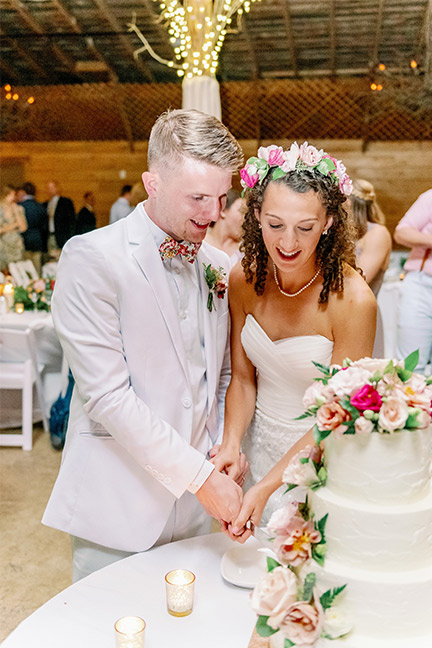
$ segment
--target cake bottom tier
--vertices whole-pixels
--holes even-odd
[[[389,641],[389,646],[414,646],[414,640],[418,641],[419,648],[431,648],[432,626],[432,564],[413,571],[391,572],[368,571],[366,564],[364,570],[343,565],[326,557],[324,568],[315,564],[308,567],[317,573],[317,584],[320,594],[328,589],[346,584],[346,588],[339,598],[339,603],[344,612],[350,619],[353,625],[352,641],[357,641],[352,647],[367,648],[373,644],[368,641],[381,641],[377,646],[388,646],[383,641]],[[358,643],[356,636],[367,637],[362,645]],[[351,644],[345,640],[339,645],[351,648]],[[429,643],[424,643],[425,637],[429,637]],[[331,644],[336,648],[336,641]],[[403,642],[396,645],[396,641]]]

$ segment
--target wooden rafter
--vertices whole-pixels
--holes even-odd
[[[12,38],[7,36],[7,35],[2,28],[0,31],[1,38],[7,41],[17,54],[20,58],[24,59],[27,63],[35,72],[40,77],[45,80],[49,80],[49,75],[38,63],[31,55],[27,50],[22,47],[16,40]]]
[[[336,19],[335,4],[335,0],[329,0],[329,11],[330,15],[329,24],[330,51],[329,63],[329,67],[331,71],[331,75],[334,76],[336,75]]]
[[[118,37],[122,44],[122,45],[134,61],[135,65],[149,82],[154,82],[155,80],[151,71],[141,60],[134,57],[134,49],[131,45],[128,38],[122,32],[124,28],[115,17],[108,9],[105,0],[94,0],[95,4],[102,15],[116,33],[118,33]]]
[[[40,35],[44,35],[43,30],[40,25],[24,7],[22,3],[17,0],[9,0],[11,5],[18,13],[29,29]],[[61,50],[56,44],[50,43],[50,47],[55,55],[64,66],[73,74],[79,78],[79,75],[76,75],[74,61]]]
[[[290,52],[291,59],[292,63],[292,67],[295,78],[299,75],[296,51],[294,37],[294,33],[291,16],[290,8],[290,4],[289,0],[279,0],[279,2],[281,9],[282,18],[285,29],[288,36],[288,45]]]
[[[376,22],[376,27],[373,48],[371,60],[371,69],[373,70],[379,62],[378,59],[381,37],[383,23],[384,11],[385,0],[378,0],[378,10]]]
[[[53,4],[69,25],[72,30],[77,34],[83,35],[88,49],[96,59],[104,63],[109,75],[111,81],[118,81],[117,75],[105,58],[95,46],[92,38],[84,35],[82,29],[75,16],[71,15],[64,6],[61,0],[51,0]]]

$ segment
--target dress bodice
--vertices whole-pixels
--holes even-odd
[[[286,423],[303,413],[304,409],[302,402],[304,392],[320,374],[312,361],[327,365],[330,364],[333,348],[333,342],[321,335],[308,335],[291,337],[276,341],[272,341],[254,317],[248,313],[241,335],[242,344],[246,354],[257,370],[257,398],[256,407],[264,414],[270,417]]]

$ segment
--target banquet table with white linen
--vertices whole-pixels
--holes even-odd
[[[239,547],[223,534],[214,533],[161,546],[122,560],[96,572],[71,586],[50,600],[19,625],[2,644],[3,648],[79,648],[115,648],[114,622],[122,616],[140,616],[146,621],[145,648],[247,648],[256,622],[256,616],[250,606],[249,598],[250,590],[230,584],[222,578],[220,566],[223,554],[233,547]],[[165,573],[176,568],[189,569],[196,575],[194,604],[193,614],[180,618],[169,615],[166,608]],[[242,546],[246,550],[259,546],[255,538],[251,538]]]
[[[34,334],[38,364],[45,365],[41,375],[47,415],[48,417],[50,407],[59,394],[65,382],[64,374],[68,370],[63,365],[63,355],[61,346],[54,328],[51,313],[44,311],[26,311],[22,313],[10,312],[0,315],[0,328],[23,330],[31,328]],[[0,418],[0,428],[15,427],[21,425],[21,395],[19,391],[9,389],[6,394],[2,392],[2,404]],[[36,398],[34,404],[34,420],[40,420],[40,412]],[[16,360],[16,358],[8,358],[6,349],[2,349],[2,360]],[[26,354],[23,349],[23,360]]]

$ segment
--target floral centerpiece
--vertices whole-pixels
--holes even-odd
[[[39,278],[30,282],[27,287],[21,286],[15,286],[14,299],[15,304],[22,303],[25,310],[50,310],[51,301],[55,283],[55,279],[51,278]]]

